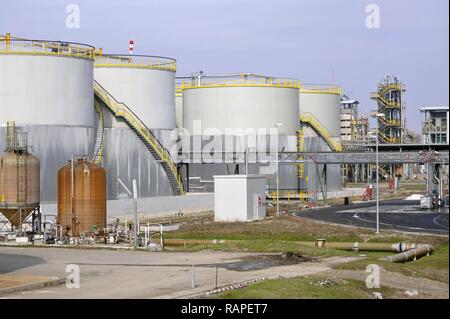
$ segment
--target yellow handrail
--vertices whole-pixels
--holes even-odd
[[[400,83],[396,82],[398,83],[381,84],[379,87],[379,92],[382,96],[383,95],[389,91],[392,90],[402,90],[402,86],[401,83]]]
[[[384,105],[391,108],[399,108],[401,107],[401,103],[400,102],[391,100],[392,101],[387,100],[382,96],[377,93],[373,93],[375,94],[372,94],[372,98],[373,98],[379,101]]]
[[[300,86],[300,93],[304,93],[323,94],[329,94],[342,95],[342,87],[341,87],[337,85],[317,84],[303,84],[301,85]]]
[[[187,89],[202,88],[210,88],[233,87],[272,87],[291,88],[300,89],[300,82],[296,80],[276,78],[263,78],[259,77],[243,78],[232,79],[228,80],[220,79],[218,80],[210,79],[206,78],[199,81],[184,81],[180,83],[177,87],[180,92]]]
[[[125,55],[105,54],[97,52],[94,66],[97,68],[137,68],[154,69],[166,71],[176,72],[176,60],[171,58],[166,57],[143,55]]]
[[[77,43],[55,41],[37,40],[15,38],[7,34],[6,37],[0,37],[0,54],[23,55],[42,55],[51,56],[70,57],[94,60],[95,52],[95,48],[88,45]]]
[[[117,102],[98,82],[94,80],[94,91],[111,110],[116,116],[124,118],[146,141],[158,155],[163,162],[167,164],[176,180],[181,194],[184,194],[183,184],[178,170],[167,149],[164,148],[153,134],[131,110],[123,103]]]
[[[393,119],[387,119],[384,117],[378,117],[383,124],[387,126],[400,126],[401,124],[401,120]]]
[[[338,152],[342,151],[342,147],[341,143],[337,142],[333,137],[326,127],[317,119],[316,119],[314,115],[308,112],[301,112],[300,116],[300,120],[301,122],[309,124],[311,127],[315,129],[320,136],[322,136],[328,144],[334,151]]]

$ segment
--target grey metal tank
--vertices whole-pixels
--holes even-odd
[[[5,149],[6,123],[10,120],[15,121],[17,126],[28,132],[28,143],[33,146],[33,151],[40,159],[41,203],[56,202],[57,196],[57,169],[71,158],[72,154],[88,154],[92,150],[94,135],[93,82],[93,61],[95,52],[92,46],[75,43],[8,38],[0,38],[0,103],[2,107],[0,114],[0,149]]]
[[[236,75],[210,76],[194,77],[190,80],[181,83],[182,95],[182,126],[190,133],[192,140],[191,144],[195,145],[194,139],[202,133],[206,136],[222,136],[223,142],[219,151],[231,151],[226,148],[225,135],[232,135],[231,139],[227,137],[236,152],[245,152],[245,146],[249,142],[248,138],[262,130],[266,132],[267,136],[262,137],[258,135],[257,150],[261,152],[260,146],[270,145],[270,131],[275,129],[276,124],[283,124],[277,127],[278,151],[297,151],[297,139],[296,135],[299,128],[298,92],[299,82],[294,80],[247,74]],[[245,166],[242,162],[242,158],[236,158],[233,163],[219,164],[190,164],[190,178],[205,181],[204,185],[196,186],[200,189],[206,189],[211,190],[212,176],[216,174],[228,174],[245,173]],[[293,190],[298,190],[297,169],[294,165],[280,165],[280,189]],[[251,164],[248,172],[268,175],[268,189],[275,189],[275,167]],[[208,139],[201,141],[203,150],[208,143]]]
[[[147,127],[154,129],[175,129],[175,81],[176,61],[170,58],[153,56],[133,55],[135,56],[115,55],[110,54],[97,56],[94,66],[94,78],[120,102],[125,102],[130,109],[142,120]]]
[[[103,54],[97,56],[94,66],[94,79],[113,96],[117,101],[125,103],[130,110],[152,131],[166,148],[170,147],[170,135],[175,126],[175,82],[176,60],[169,58],[153,56],[121,55]],[[104,105],[102,111],[104,119],[104,139],[103,164],[107,172],[107,195],[109,200],[127,197],[124,184],[128,189],[132,189],[132,181],[136,178],[139,197],[147,197],[173,195],[167,175],[159,162],[157,162],[136,134],[123,120],[116,118]]]
[[[298,82],[294,81],[268,78],[219,80],[210,81],[203,79],[201,84],[195,83],[183,82],[182,87],[183,92],[182,115],[184,128],[193,133],[195,121],[201,121],[201,128],[215,128],[223,133],[227,128],[256,129],[261,128],[268,129],[273,128],[276,123],[284,124],[279,128],[279,135],[295,135],[299,127],[298,120],[299,116],[298,105],[299,101]]]
[[[302,84],[299,91],[299,111],[302,116],[307,116],[313,122],[319,123],[318,125],[324,127],[337,146],[340,146],[340,97],[342,93],[341,87],[334,85],[306,85]],[[316,168],[314,164],[305,164],[305,176],[301,181],[301,185],[302,189],[312,190],[319,186],[319,177],[329,191],[334,191],[342,189],[341,166],[337,164],[324,166],[320,165]],[[319,134],[317,128],[313,128],[311,123],[302,123],[303,138],[303,151],[337,151],[330,146],[330,143]]]

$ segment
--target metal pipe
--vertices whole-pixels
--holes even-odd
[[[381,243],[347,242],[324,242],[319,248],[328,248],[341,250],[364,251],[383,251],[402,252],[410,250],[420,246],[413,243],[406,243],[402,242],[396,243]],[[168,246],[184,246],[188,244],[213,244],[236,243],[242,242],[242,240],[204,239],[165,239],[164,244]],[[301,245],[313,247],[319,247],[318,242],[312,241],[288,241],[291,243],[295,243]]]
[[[431,254],[433,250],[433,246],[428,244],[422,244],[417,246],[417,248],[411,249],[405,252],[400,253],[392,256],[388,256],[383,259],[385,260],[397,263],[403,263],[409,261],[415,260],[424,256],[427,256]]]

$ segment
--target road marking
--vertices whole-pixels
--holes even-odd
[[[426,228],[414,227],[399,225],[392,224],[379,222],[380,225],[385,225],[390,226],[404,228],[414,230],[419,230],[434,231],[447,232],[444,230],[436,229],[430,228],[432,229]],[[358,214],[354,214],[352,217],[365,222],[374,223],[375,225],[376,221],[372,221],[367,219],[361,218]]]
[[[433,219],[433,223],[444,228],[449,229],[449,227],[445,225],[443,225],[437,222],[436,220],[440,217],[442,216],[440,215],[439,215],[434,218]]]

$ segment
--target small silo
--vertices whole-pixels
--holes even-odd
[[[0,154],[0,211],[10,222],[15,227],[22,231],[22,225],[32,212],[39,214],[40,192],[40,166],[38,158],[29,153],[27,142],[27,134],[16,131],[13,121],[8,123],[7,146],[5,153]]]
[[[0,113],[0,149],[4,148],[4,137],[6,133],[6,124],[8,120],[15,120],[17,126],[27,131],[29,135],[29,142],[41,162],[41,203],[56,202],[57,195],[56,174],[58,168],[73,154],[89,154],[93,147],[95,131],[94,126],[93,73],[94,47],[77,43],[54,41],[18,39],[9,37],[0,38],[0,98],[2,111]]]
[[[78,236],[83,233],[88,234],[97,230],[102,232],[106,225],[106,173],[105,169],[84,158],[74,161],[70,161],[58,171],[58,210],[57,223],[64,228],[71,228],[69,233],[73,236]]]
[[[259,146],[270,146],[270,130],[278,129],[278,151],[297,151],[296,133],[299,128],[299,112],[298,108],[299,98],[299,82],[295,80],[276,78],[245,73],[237,75],[209,76],[198,76],[182,83],[182,122],[185,129],[190,132],[194,146],[197,135],[210,136],[227,135],[227,139],[233,137],[234,150],[239,153],[245,152],[245,145],[252,147],[256,146],[258,152],[264,151]],[[190,174],[192,180],[198,179],[206,182],[199,188],[211,191],[213,175],[224,175],[240,173],[259,173],[268,175],[268,188],[272,190],[276,189],[275,174],[275,167],[264,167],[260,165],[250,165],[249,172],[246,172],[241,158],[241,165],[217,164],[200,165],[190,164]],[[296,191],[298,187],[297,172],[295,165],[280,165],[280,190]],[[226,149],[227,143],[223,137],[222,149],[213,149],[218,155],[222,151],[231,151]],[[258,135],[257,146],[250,140],[252,134]],[[265,142],[261,141],[261,131],[266,133]]]
[[[124,103],[154,134],[165,148],[170,148],[170,134],[176,126],[175,115],[175,83],[176,61],[170,58],[156,56],[101,54],[96,57],[94,68],[94,79],[118,101]],[[102,109],[104,120],[104,136],[105,140],[103,156],[103,165],[107,169],[108,179],[108,199],[119,199],[128,195],[119,180],[130,188],[134,178],[137,182],[139,197],[163,196],[172,195],[173,191],[166,173],[160,163],[155,160],[135,132],[123,121],[114,117],[104,105]]]
[[[302,84],[299,93],[299,108],[303,138],[303,151],[341,151],[340,130],[340,99],[342,91],[341,87],[334,85],[306,85]],[[319,173],[323,182],[326,177],[326,189],[329,191],[340,190],[342,185],[341,176],[340,165],[327,165],[325,172],[322,166],[318,169],[312,164],[306,164],[304,176],[301,181],[302,188],[310,190],[318,188],[316,180]]]

